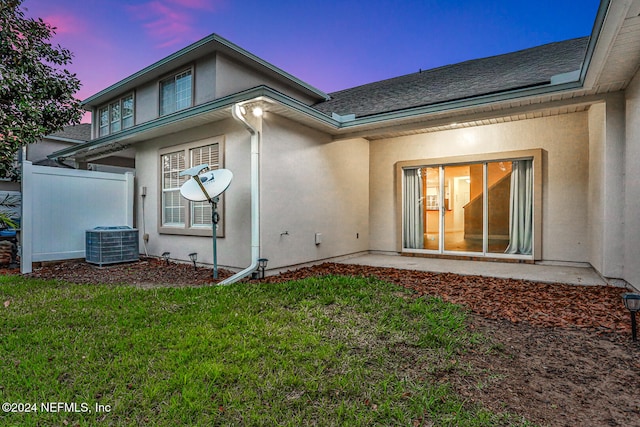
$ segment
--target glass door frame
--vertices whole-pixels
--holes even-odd
[[[485,156],[462,156],[450,158],[396,162],[396,173],[399,184],[397,194],[397,198],[399,217],[399,231],[398,248],[400,253],[435,255],[441,255],[447,257],[500,258],[532,261],[541,259],[542,213],[542,149],[489,154]],[[533,160],[534,177],[533,230],[532,255],[512,254],[489,252],[489,195],[487,194],[488,168],[489,163],[503,161],[513,162],[519,160]],[[481,163],[482,167],[482,205],[482,250],[477,252],[448,250],[445,249],[445,217],[446,213],[444,168],[448,166],[461,166]],[[439,186],[438,197],[439,211],[438,238],[439,242],[437,250],[429,249],[414,249],[404,247],[402,236],[404,229],[403,217],[404,207],[403,193],[404,187],[404,169],[433,168],[439,168]]]

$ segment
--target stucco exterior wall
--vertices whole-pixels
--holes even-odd
[[[269,268],[277,268],[364,251],[368,250],[369,172],[369,143],[362,139],[332,142],[330,136],[268,113],[263,118],[260,168],[261,182],[261,256],[269,258]],[[168,250],[172,258],[188,260],[188,252],[198,252],[198,262],[212,263],[212,237],[161,234],[158,229],[160,218],[160,151],[167,147],[177,146],[210,137],[223,135],[225,139],[224,167],[234,172],[234,178],[224,197],[224,237],[218,239],[218,265],[241,269],[250,264],[251,227],[250,222],[250,134],[233,119],[228,120],[140,143],[136,151],[137,178],[137,219],[141,238],[145,232],[149,234],[148,254],[158,256]],[[315,245],[315,233],[322,233],[322,243]],[[146,196],[143,201],[139,191],[142,186],[146,187]]]
[[[158,82],[150,82],[137,88],[134,95],[135,108],[134,119],[136,124],[140,124],[157,118],[159,114],[159,86]],[[97,135],[99,123],[98,121],[97,110],[95,110],[93,124],[95,135]]]
[[[216,95],[217,89],[214,83],[216,80],[216,54],[211,54],[202,58],[201,58],[196,62],[194,80],[194,105],[202,104],[216,99]]]
[[[212,54],[199,59],[191,65],[193,70],[193,102],[195,106],[215,99],[216,95],[216,56]],[[136,88],[134,97],[135,101],[135,123],[140,124],[155,119],[159,117],[159,82],[163,79],[190,67],[188,66],[177,68],[159,79],[149,82]],[[98,126],[96,121],[93,126]]]
[[[589,258],[588,211],[588,176],[589,144],[588,117],[586,112],[549,117],[511,122],[372,141],[370,147],[370,249],[380,251],[396,251],[397,242],[396,217],[396,203],[394,167],[395,162],[418,159],[432,159],[520,150],[543,149],[542,189],[542,258],[547,261],[588,262]]]
[[[135,124],[137,125],[159,118],[159,82],[163,79],[190,67],[193,69],[193,104],[198,105],[262,85],[268,86],[298,100],[309,105],[319,101],[274,78],[267,76],[229,57],[219,53],[211,53],[186,66],[177,68],[171,72],[159,78],[139,86],[134,90],[135,108]],[[92,125],[93,138],[98,132],[98,121],[96,119]],[[98,109],[93,110],[94,117],[98,117]]]
[[[54,152],[77,144],[66,142],[45,139],[40,142],[32,144],[28,144],[26,147],[26,159],[34,163],[39,161],[46,160],[48,155]]]
[[[266,113],[264,117],[261,172],[261,224],[263,248],[261,255],[269,259],[269,267],[276,268],[369,250],[369,223],[368,219],[369,201],[368,181],[369,177],[369,142],[362,139],[334,141],[327,135],[300,125],[284,118]],[[315,245],[315,233],[321,233],[322,243]]]
[[[218,54],[216,58],[216,96],[219,98],[262,85],[268,86],[274,89],[309,105],[319,101],[310,97],[274,79],[224,55]]]
[[[625,109],[623,93],[607,94],[604,103],[591,106],[589,113],[590,150],[589,173],[589,227],[591,243],[590,261],[594,268],[606,278],[622,278],[624,267],[624,207],[625,202],[624,177],[625,151]]]
[[[624,246],[625,261],[624,270],[624,279],[640,291],[640,243],[640,73],[637,73],[626,91],[626,126],[625,181],[624,185],[625,191],[625,199]]]
[[[137,145],[136,157],[137,215],[141,239],[145,232],[149,234],[149,240],[147,248],[149,255],[159,256],[166,251],[171,252],[171,258],[188,260],[188,253],[198,252],[198,262],[213,263],[212,237],[163,234],[159,233],[158,226],[160,222],[160,149],[213,137],[224,135],[224,167],[231,170],[234,174],[233,181],[224,195],[224,237],[217,240],[218,264],[241,269],[250,263],[250,187],[249,172],[250,150],[248,133],[232,119],[203,126],[141,143]],[[146,186],[146,196],[143,201],[139,191],[142,186]],[[145,250],[142,241],[140,250]]]
[[[606,107],[604,103],[591,105],[588,112],[589,134],[589,178],[588,215],[590,246],[589,261],[594,268],[598,271],[602,271],[604,264],[603,252],[604,250],[604,208],[605,202],[604,175],[604,145],[606,140],[605,129],[605,113]]]

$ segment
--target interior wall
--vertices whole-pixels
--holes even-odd
[[[420,159],[433,159],[466,155],[477,155],[507,151],[535,149],[543,149],[542,192],[542,259],[547,260],[577,262],[589,262],[588,211],[588,184],[589,136],[586,111],[570,114],[467,128],[371,141],[370,149],[370,249],[381,251],[397,251],[396,204],[394,166],[397,162]]]

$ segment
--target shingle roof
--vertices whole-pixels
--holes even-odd
[[[91,124],[77,124],[79,125],[68,126],[64,127],[62,131],[55,132],[47,136],[68,139],[87,142],[91,139]]]
[[[584,60],[589,37],[584,37],[545,45],[511,53],[459,63],[363,85],[330,94],[331,99],[314,105],[316,109],[327,114],[336,113],[341,115],[354,114],[358,117],[457,100],[549,83],[552,76],[578,70]]]

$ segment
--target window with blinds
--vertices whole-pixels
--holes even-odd
[[[208,170],[214,170],[219,168],[219,153],[218,144],[214,144],[196,148],[189,150],[190,154],[191,164],[193,166],[201,164],[208,164],[209,166]],[[211,206],[209,202],[190,202],[191,208],[191,227],[211,227],[212,222],[211,217]]]
[[[184,151],[180,151],[162,155],[162,224],[165,226],[185,226],[184,201],[179,192],[181,185],[186,181],[186,177],[180,177],[179,174],[182,170],[186,169]]]
[[[180,187],[190,178],[186,176],[179,176],[180,172],[191,167],[203,164],[210,165],[204,171],[222,168],[222,148],[223,138],[219,137],[183,145],[185,146],[177,148],[162,150],[160,158],[162,171],[161,172],[161,227],[165,227],[164,231],[170,233],[183,233],[192,234],[211,233],[212,225],[210,203],[206,201],[202,202],[189,202],[180,195]],[[222,206],[221,201],[218,205],[218,213],[222,214]],[[220,234],[221,224],[219,223],[218,229]]]

